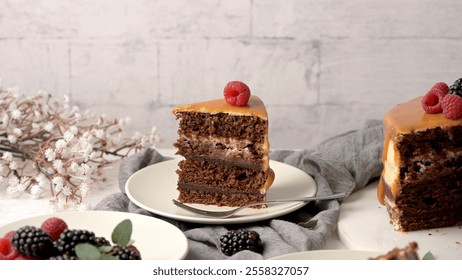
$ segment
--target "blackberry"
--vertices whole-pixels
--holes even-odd
[[[46,232],[39,228],[32,226],[25,226],[18,229],[11,238],[11,241],[16,251],[24,255],[35,258],[42,259],[47,259],[55,254],[52,237]]]
[[[82,243],[89,243],[95,246],[95,235],[92,231],[77,229],[66,229],[60,236],[58,240],[54,244],[57,250],[61,254],[67,254],[71,256],[75,256],[75,245]]]
[[[110,242],[104,237],[95,237],[94,242],[93,240],[93,245],[95,245],[97,247],[107,246],[111,246]]]
[[[448,94],[455,94],[461,97],[462,97],[462,78],[460,78],[456,80],[449,88]]]
[[[262,242],[259,235],[256,231],[250,230],[230,230],[225,234],[220,237],[220,246],[222,253],[228,256],[234,255],[236,253],[243,250],[249,250],[257,253],[261,253],[263,251],[263,247]]]
[[[141,260],[141,257],[138,252],[129,247],[124,247],[120,248],[119,246],[114,254],[118,259],[123,260]]]

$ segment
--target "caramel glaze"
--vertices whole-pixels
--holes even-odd
[[[254,95],[251,95],[248,102],[247,106],[233,106],[227,103],[224,98],[218,99],[202,102],[179,106],[173,109],[173,113],[176,114],[177,112],[188,111],[208,113],[225,113],[239,115],[256,116],[266,120],[268,119],[268,115],[264,104],[260,98]]]
[[[383,177],[385,170],[385,163],[387,160],[389,142],[401,134],[406,134],[433,128],[436,127],[449,127],[462,125],[462,119],[452,120],[445,118],[444,114],[428,114],[423,110],[421,102],[422,97],[417,97],[403,104],[400,104],[385,114],[383,131],[384,137],[384,144],[383,148],[382,161],[384,168],[378,186],[377,196],[380,203],[384,205],[385,193],[385,188],[386,186]],[[396,180],[391,184],[391,193],[396,197],[399,191],[399,185]],[[399,151],[395,150],[393,162],[398,167],[400,166]]]

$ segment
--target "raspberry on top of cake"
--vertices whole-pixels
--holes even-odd
[[[269,165],[268,116],[265,105],[259,97],[250,94],[250,89],[243,82],[233,81],[225,85],[224,98],[179,106],[173,109],[173,113],[179,121],[178,138],[174,145],[177,149],[177,154],[183,156],[183,160],[179,162],[177,171],[178,181],[179,201],[186,203],[192,203],[211,204],[221,206],[238,206],[252,202],[265,200],[267,190],[271,185],[274,179],[274,174]]]
[[[427,94],[422,97],[418,97],[397,106],[384,115],[384,142],[382,159],[383,169],[378,188],[378,199],[380,203],[385,205],[395,229],[402,231],[410,231],[458,225],[462,225],[462,85],[462,79],[458,79],[451,87],[441,82],[434,85]]]

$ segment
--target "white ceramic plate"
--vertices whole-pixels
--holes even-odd
[[[177,260],[184,259],[188,251],[187,237],[178,228],[167,222],[156,218],[138,214],[121,212],[103,211],[76,211],[74,212],[60,212],[32,217],[17,221],[0,227],[0,236],[4,236],[8,232],[12,230],[16,230],[22,226],[30,225],[39,227],[43,221],[50,217],[60,217],[67,223],[69,228],[78,229],[85,229],[94,232],[96,236],[102,236],[110,241],[112,232],[117,224],[126,219],[130,219],[133,226],[132,238],[135,246],[139,249],[143,260]]]
[[[462,259],[462,226],[415,231],[406,233],[395,231],[393,226],[389,222],[389,217],[386,208],[377,201],[377,182],[374,182],[365,188],[354,193],[350,196],[341,204],[338,231],[339,238],[348,249],[355,250],[368,250],[377,251],[385,253],[396,247],[402,248],[414,241],[418,243],[418,254],[421,259],[429,250],[436,259]]]
[[[227,224],[253,222],[272,218],[286,214],[296,210],[306,205],[306,202],[297,202],[274,204],[262,209],[246,209],[240,212],[235,216],[225,219],[211,218],[195,214],[179,208],[173,204],[172,199],[178,198],[176,169],[180,159],[175,159],[148,166],[142,169],[133,174],[127,181],[125,188],[127,194],[131,201],[140,207],[162,216],[172,218],[177,220],[197,223],[212,224]],[[268,200],[274,199],[300,197],[301,196],[315,196],[317,189],[316,184],[313,178],[301,170],[287,164],[270,160],[270,165],[275,173],[275,179],[273,185],[268,189],[267,196]],[[204,209],[221,211],[231,209],[227,207],[208,206],[197,204],[193,204],[193,206]]]
[[[376,257],[383,254],[369,251],[347,250],[315,250],[313,251],[306,251],[293,253],[270,258],[272,260],[365,260]]]

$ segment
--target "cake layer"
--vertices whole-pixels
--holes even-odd
[[[220,191],[221,193],[228,192],[250,192],[264,194],[266,191],[266,187],[268,179],[270,173],[258,170],[244,168],[233,166],[229,166],[198,160],[181,160],[178,165],[179,169],[177,171],[179,185],[188,186],[194,186],[211,190]]]
[[[244,139],[253,143],[264,143],[268,140],[266,138],[268,126],[268,121],[264,119],[254,116],[246,116],[232,115],[225,113],[219,113],[211,114],[199,112],[191,112],[188,111],[176,113],[177,118],[180,119],[178,134],[181,135],[189,135],[193,134],[205,136],[210,136],[224,138]]]
[[[256,144],[246,140],[237,141],[237,140],[225,138],[204,137],[193,135],[181,135],[175,144],[174,144],[177,149],[177,154],[184,156],[186,158],[192,158],[203,159],[211,161],[222,162],[223,164],[230,165],[230,164],[243,167],[261,170],[267,170],[269,161],[267,153],[265,153],[265,147],[260,143]]]
[[[420,183],[414,184],[406,184],[400,187],[400,191],[397,196],[393,195],[391,186],[381,181],[385,188],[385,194],[384,203],[389,213],[392,222],[397,230],[406,231],[410,231],[458,225],[462,225],[462,187],[450,183],[456,178],[452,177],[440,176],[434,175],[434,177],[428,176],[427,180],[420,180]],[[455,175],[460,182],[460,175]]]
[[[231,193],[211,192],[202,190],[202,191],[194,189],[182,189],[179,195],[178,200],[184,203],[195,203],[208,205],[225,206],[235,207],[244,205],[253,202],[258,202],[265,201],[265,195],[257,193]],[[260,206],[256,206],[256,208],[262,208],[266,206],[262,205]]]

